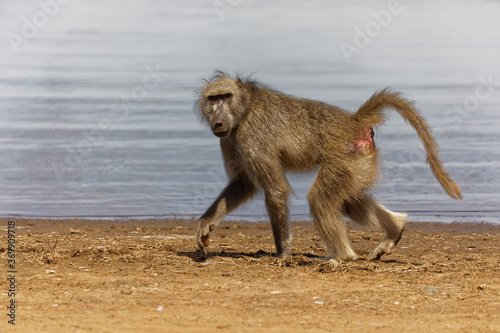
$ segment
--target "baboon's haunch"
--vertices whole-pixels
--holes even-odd
[[[383,111],[393,108],[416,130],[427,152],[427,160],[435,176],[444,189],[452,198],[461,199],[460,189],[444,169],[438,154],[436,143],[427,124],[410,102],[402,98],[400,94],[386,89],[375,94],[354,114],[320,102],[292,97],[266,87],[252,80],[239,78],[234,79],[218,71],[200,92],[197,108],[202,120],[210,126],[214,134],[220,138],[220,145],[229,179],[229,183],[200,219],[197,236],[198,245],[204,255],[208,255],[209,234],[224,216],[260,190],[264,193],[278,256],[283,258],[291,253],[291,234],[288,222],[288,195],[292,191],[284,173],[289,170],[297,171],[310,170],[319,166],[316,178],[308,194],[310,209],[315,225],[334,259],[355,259],[356,255],[351,248],[343,216],[348,216],[352,221],[385,232],[385,239],[368,255],[367,260],[379,259],[381,255],[390,253],[401,237],[406,221],[406,215],[392,212],[372,198],[368,191],[377,179],[377,160],[378,156],[373,137],[373,129],[384,121]]]

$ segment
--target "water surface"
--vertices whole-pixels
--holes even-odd
[[[446,168],[461,187],[464,198],[461,202],[449,198],[434,179],[427,165],[417,134],[394,113],[377,134],[376,140],[383,156],[383,179],[373,194],[390,209],[409,212],[411,221],[483,221],[500,223],[500,61],[500,2],[496,1],[403,1],[388,17],[388,1],[325,2],[321,1],[244,1],[238,2],[182,1],[73,1],[44,12],[38,1],[0,1],[0,216],[71,217],[124,217],[139,216],[198,217],[226,184],[217,139],[199,123],[192,111],[195,88],[216,69],[254,73],[256,78],[286,93],[322,101],[354,111],[376,90],[389,86],[414,100],[435,131]],[[309,219],[306,192],[314,179],[314,174],[289,176],[296,195],[291,198],[292,219]],[[253,220],[266,219],[262,197],[233,212],[230,217]],[[358,48],[347,60],[341,45]],[[361,43],[357,31],[366,29],[371,35]],[[27,21],[40,27],[30,31]],[[486,87],[484,80],[494,82]]]

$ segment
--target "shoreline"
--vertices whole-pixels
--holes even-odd
[[[12,215],[10,216],[0,216],[0,221],[7,220],[36,220],[73,221],[195,221],[199,219],[195,217],[188,218],[165,215],[152,216],[146,215],[116,216],[103,216],[99,215],[93,216],[41,216],[19,215]],[[407,222],[410,224],[430,223],[435,224],[458,224],[463,224],[467,225],[482,224],[496,226],[500,226],[500,220],[497,222],[487,220],[475,221],[454,221],[410,220]],[[253,218],[228,216],[221,221],[224,223],[270,223],[268,218]],[[294,223],[313,222],[311,217],[305,218],[290,219],[290,223]],[[347,224],[353,224],[349,220],[345,220]]]
[[[293,236],[292,255],[284,261],[271,256],[275,249],[269,222],[224,221],[212,232],[209,257],[202,261],[196,249],[197,220],[180,220],[164,219],[144,220],[16,219],[16,329],[25,332],[77,331],[82,332],[134,332],[147,330],[151,332],[305,332],[350,332],[404,331],[409,332],[458,332],[469,331],[494,332],[500,329],[500,225],[468,223],[443,223],[409,222],[400,242],[391,255],[385,255],[378,261],[367,262],[363,257],[381,241],[382,234],[349,224],[349,238],[360,260],[344,262],[335,268],[322,258],[328,256],[312,222],[291,222]],[[8,251],[7,224],[10,218],[0,218],[0,260],[6,264]],[[3,279],[0,306],[7,306],[7,279]],[[12,328],[5,317],[0,323],[0,331],[7,331]]]

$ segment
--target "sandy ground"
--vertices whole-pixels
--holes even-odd
[[[15,326],[8,324],[7,307],[10,303],[7,258],[8,252],[7,219],[0,219],[2,230],[0,241],[0,256],[2,272],[2,287],[0,300],[3,311],[0,332],[309,332],[500,332],[500,226],[476,224],[450,224],[410,223],[400,243],[393,253],[375,262],[367,262],[363,259],[353,262],[342,262],[336,269],[320,258],[327,254],[311,222],[293,222],[294,244],[292,257],[284,261],[271,257],[274,247],[269,225],[264,223],[225,222],[211,235],[211,257],[203,262],[195,250],[196,221],[153,220],[139,221],[51,220],[16,219]],[[349,232],[355,251],[364,256],[379,243],[382,234],[352,228]]]

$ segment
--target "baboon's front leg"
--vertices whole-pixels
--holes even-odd
[[[216,200],[214,202],[200,218],[198,228],[197,237],[197,241],[199,248],[206,257],[208,253],[207,249],[209,242],[209,237],[210,233],[220,222],[222,218],[252,196],[256,190],[254,185],[247,179],[241,177],[231,181],[223,190]]]
[[[284,259],[290,254],[291,248],[291,234],[288,219],[289,212],[288,209],[288,190],[280,191],[276,191],[274,188],[273,191],[266,191],[265,197],[266,205],[269,215],[273,233],[276,248],[277,252],[277,256]]]

